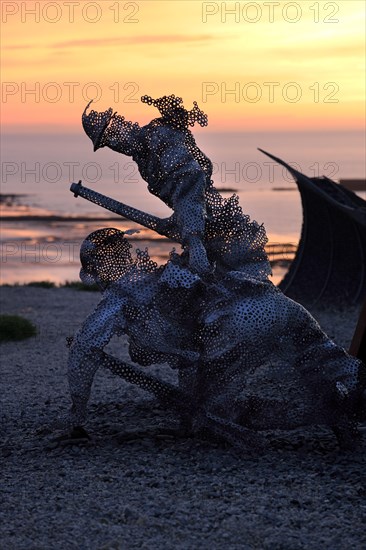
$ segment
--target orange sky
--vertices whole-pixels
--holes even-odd
[[[80,115],[88,99],[100,96],[94,107],[100,111],[112,106],[128,119],[146,123],[157,113],[139,102],[140,96],[146,94],[156,97],[172,93],[183,97],[188,108],[195,99],[208,115],[210,130],[285,129],[303,130],[309,128],[361,128],[364,122],[365,18],[365,5],[363,1],[342,0],[337,2],[301,0],[297,2],[201,2],[197,0],[120,2],[105,0],[97,2],[2,1],[2,122],[5,128],[34,129],[34,125],[80,132]]]

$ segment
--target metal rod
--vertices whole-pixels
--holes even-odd
[[[161,235],[178,242],[182,242],[175,223],[171,218],[163,219],[147,213],[106,196],[93,190],[83,186],[81,180],[77,183],[72,183],[70,189],[71,192],[73,192],[75,197],[79,196],[110,211],[115,213],[137,223],[154,231]]]

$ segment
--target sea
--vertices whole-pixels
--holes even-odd
[[[134,248],[148,248],[151,257],[159,263],[165,263],[172,249],[180,250],[180,246],[106,210],[70,193],[70,183],[81,181],[83,185],[131,206],[160,217],[168,217],[172,212],[166,205],[148,192],[146,183],[139,175],[137,166],[130,158],[105,148],[94,153],[91,142],[81,129],[79,134],[57,132],[56,127],[53,132],[22,133],[2,133],[1,140],[1,230],[0,238],[1,260],[1,284],[28,283],[34,281],[48,281],[59,283],[78,280],[80,267],[79,252],[82,241],[91,232],[104,227],[115,227],[124,231],[133,230],[129,238]],[[261,148],[280,158],[301,172],[311,177],[324,175],[337,182],[341,178],[365,178],[365,135],[363,131],[249,132],[214,133],[201,129],[194,134],[198,145],[212,161],[214,166],[213,181],[225,198],[236,192],[244,212],[266,228],[268,239],[267,251],[272,264],[274,284],[280,282],[295,254],[301,233],[302,219],[301,201],[296,185],[287,171],[257,149]],[[366,190],[356,193],[366,200]]]

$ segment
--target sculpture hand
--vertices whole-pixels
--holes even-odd
[[[189,267],[195,274],[202,275],[209,274],[212,272],[212,268],[207,256],[206,250],[201,239],[200,239],[198,235],[190,235],[187,240],[189,255]]]

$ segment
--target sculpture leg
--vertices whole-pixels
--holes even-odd
[[[345,418],[342,422],[338,422],[336,426],[332,426],[333,433],[336,436],[339,447],[343,450],[354,450],[357,446],[357,444],[360,438],[360,434],[357,428],[357,424]]]
[[[184,411],[187,406],[187,396],[175,386],[163,381],[141,371],[141,370],[110,355],[102,351],[97,354],[100,361],[100,366],[108,369],[114,374],[118,375],[128,382],[132,383],[153,394],[164,404],[178,411]]]
[[[199,367],[197,363],[189,364],[184,363],[179,367],[179,387],[183,394],[191,396],[191,406],[189,411],[180,413],[180,425],[182,433],[191,434],[193,429],[193,418],[196,413],[197,415],[197,408],[201,402],[198,398],[197,392],[198,378],[198,373]]]
[[[332,429],[336,436],[341,448],[354,448],[358,438],[357,423],[358,416],[360,416],[362,404],[362,395],[365,388],[366,376],[365,366],[357,359],[347,354],[344,349],[338,346],[325,335],[318,324],[306,310],[297,304],[297,308],[293,310],[292,327],[293,343],[297,350],[297,368],[304,382],[320,406],[319,415]]]
[[[220,417],[207,411],[202,411],[202,427],[207,429],[214,435],[218,436],[228,442],[234,447],[247,452],[252,450],[256,452],[264,448],[265,444],[264,438],[256,432],[241,426],[229,420]]]

